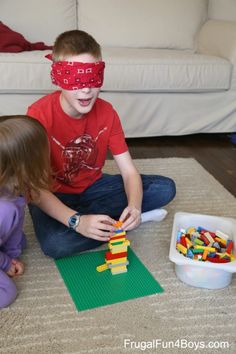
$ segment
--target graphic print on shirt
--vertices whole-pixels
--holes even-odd
[[[94,138],[90,135],[86,133],[80,136],[78,136],[70,140],[65,146],[60,143],[54,136],[51,136],[52,140],[62,149],[61,155],[62,161],[63,171],[56,176],[57,179],[66,184],[73,184],[73,178],[78,175],[81,169],[93,169],[97,170],[100,168],[95,166],[98,154],[98,149],[96,143],[99,137],[103,132],[107,130],[107,126],[101,130],[99,132],[96,138]]]

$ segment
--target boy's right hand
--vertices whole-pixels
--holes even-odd
[[[113,225],[117,221],[106,215],[83,215],[80,217],[80,221],[76,231],[86,237],[105,242],[109,240],[112,234],[116,229]]]

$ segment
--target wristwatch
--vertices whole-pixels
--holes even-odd
[[[78,212],[76,213],[69,218],[68,221],[69,228],[70,228],[76,231],[77,226],[78,227],[80,220],[80,215]]]

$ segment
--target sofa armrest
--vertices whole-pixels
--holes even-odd
[[[198,39],[197,52],[203,54],[207,54],[221,57],[229,60],[232,64],[236,65],[236,22],[217,20],[208,20],[201,29],[199,33]]]

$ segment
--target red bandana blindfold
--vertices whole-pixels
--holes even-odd
[[[51,66],[51,79],[53,84],[57,85],[66,90],[74,90],[81,89],[87,87],[101,87],[103,83],[105,63],[106,62],[100,61],[93,63],[72,62],[68,61],[56,61]],[[51,55],[45,56],[49,59],[51,59]]]

